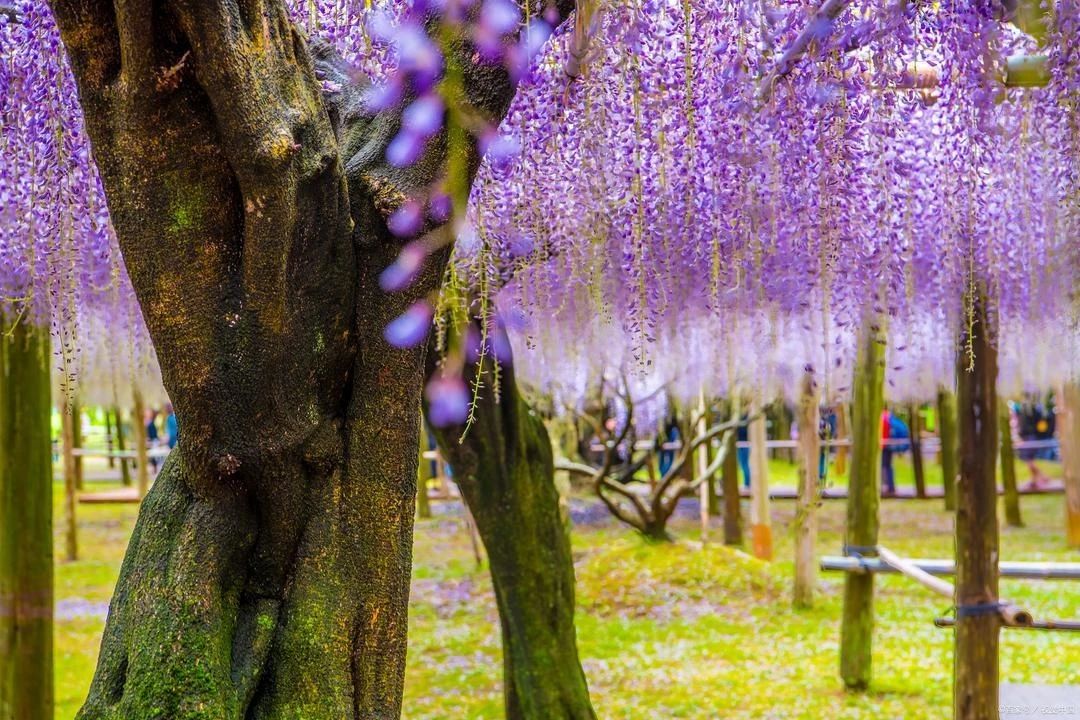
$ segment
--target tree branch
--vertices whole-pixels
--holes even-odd
[[[807,52],[813,42],[822,36],[822,24],[828,24],[830,31],[833,20],[847,7],[849,0],[825,0],[801,32],[783,54],[769,73],[764,77],[758,96],[759,104],[764,105],[771,99],[776,83],[790,72]]]

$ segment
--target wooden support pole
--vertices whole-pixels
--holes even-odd
[[[72,417],[72,447],[80,450],[83,446],[82,417],[82,406],[77,395],[72,398],[70,413]],[[74,455],[74,469],[75,487],[79,492],[85,489],[83,466],[83,459],[81,455]]]
[[[424,456],[428,445],[428,434],[426,426],[422,418],[421,423],[419,450],[419,460],[417,478],[416,516],[420,518],[431,518],[432,514],[429,494],[429,482],[432,478],[431,461]]]
[[[106,407],[103,410],[106,429],[106,447],[108,452],[107,461],[107,466],[110,470],[115,468],[115,459],[113,455],[114,445],[114,431],[113,414],[110,408]]]
[[[144,498],[149,489],[150,480],[145,413],[145,407],[141,391],[135,390],[133,394],[134,398],[133,419],[134,438],[136,455],[136,479],[139,498]]]
[[[802,609],[812,607],[816,588],[818,567],[815,556],[817,529],[817,511],[819,503],[819,472],[820,440],[818,432],[820,421],[820,412],[817,385],[812,372],[806,371],[803,376],[798,407],[798,423],[799,481],[795,520],[795,573],[793,593],[793,604]]]
[[[954,665],[954,720],[999,720],[998,648],[1001,619],[998,607],[998,564],[999,546],[997,513],[996,460],[998,449],[998,408],[996,396],[997,352],[991,339],[984,296],[978,293],[969,299],[968,325],[959,344],[957,368],[957,411],[960,453],[955,530],[956,564],[956,618]]]
[[[741,546],[743,542],[742,533],[741,503],[738,472],[738,463],[736,447],[736,433],[721,437],[722,441],[727,443],[727,449],[721,469],[721,482],[723,490],[723,512],[724,544],[730,546]],[[740,416],[740,408],[737,400],[732,400],[732,418],[737,420]]]
[[[915,486],[916,498],[926,498],[925,467],[921,443],[922,421],[920,414],[920,408],[918,403],[910,403],[909,409],[912,462]]]
[[[999,403],[999,418],[1000,457],[1002,468],[1002,475],[1005,517],[1007,525],[1011,527],[1023,527],[1021,513],[1015,461],[1015,455],[1012,438],[1011,413],[1007,402],[1002,398]]]
[[[1080,383],[1073,381],[1064,384],[1058,394],[1058,428],[1064,476],[1066,506],[1065,510],[1066,528],[1066,540],[1070,547],[1080,548]]]
[[[880,495],[881,421],[883,406],[885,347],[883,319],[873,314],[868,314],[861,329],[853,384],[851,465],[849,483],[845,545],[862,549],[862,554],[872,553],[878,541]],[[860,691],[868,688],[872,675],[873,601],[874,579],[872,574],[847,574],[845,581],[841,637],[840,670],[843,681],[849,689]]]
[[[62,442],[64,485],[64,523],[65,559],[70,562],[77,560],[78,554],[77,509],[77,499],[78,493],[76,457],[73,451],[76,446],[74,426],[77,421],[75,413],[75,404],[69,400],[65,400],[61,413]]]
[[[940,387],[937,398],[938,410],[938,429],[940,441],[940,461],[942,470],[943,490],[945,509],[951,512],[956,510],[957,442],[956,417],[956,401],[955,396],[951,391]]]
[[[837,420],[836,439],[841,439],[845,440],[850,439],[850,408],[847,402],[838,404],[837,413]],[[849,451],[847,445],[842,445],[836,448],[833,464],[833,470],[835,477],[840,478],[844,477],[848,471],[848,461]]]
[[[33,328],[26,319],[0,334],[0,718],[18,720],[54,717],[53,643],[53,565],[51,407],[49,369],[51,360],[48,328]]]
[[[767,442],[766,421],[758,397],[756,396],[751,400],[750,411],[751,420],[748,430],[748,437],[750,445],[751,506],[750,518],[753,555],[759,559],[772,560],[773,550],[768,481]]]
[[[118,405],[113,407],[113,417],[115,418],[116,438],[116,445],[118,450],[122,452],[126,449],[123,417]],[[120,463],[121,481],[124,486],[128,487],[132,486],[131,467],[130,460],[124,457],[120,457]]]
[[[709,528],[709,505],[710,489],[713,485],[712,477],[707,477],[709,465],[709,449],[712,442],[706,442],[699,447],[696,453],[697,477],[704,478],[699,487],[699,515],[701,534],[701,542],[704,544],[708,542]],[[709,426],[707,407],[703,389],[699,393],[699,419],[697,424],[696,433],[700,436],[705,435]]]

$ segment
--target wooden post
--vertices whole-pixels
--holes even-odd
[[[950,512],[956,509],[957,444],[956,415],[956,398],[952,392],[944,388],[939,388],[937,401],[938,407],[938,429],[940,441],[940,462],[942,470],[944,501],[945,509]]]
[[[873,555],[878,539],[880,495],[881,417],[883,406],[885,343],[881,317],[868,313],[861,329],[854,377],[851,416],[852,441],[848,493],[845,544],[850,551],[865,555]],[[845,579],[841,639],[840,666],[842,680],[850,690],[864,690],[869,686],[872,675],[873,600],[874,582],[873,573],[847,573]]]
[[[424,456],[428,445],[428,431],[422,419],[421,424],[419,448],[419,460],[417,476],[416,514],[418,518],[428,518],[432,517],[428,485],[432,475],[431,468],[431,461]]]
[[[145,405],[140,391],[134,390],[133,424],[136,459],[136,479],[139,498],[144,498],[148,491],[150,483],[145,412]]]
[[[969,326],[961,338],[957,367],[957,413],[960,441],[960,470],[957,486],[957,510],[955,526],[956,568],[956,619],[954,665],[954,720],[999,720],[998,654],[1000,617],[998,609],[998,573],[999,547],[997,510],[996,459],[998,448],[997,402],[996,398],[997,354],[989,334],[984,298],[978,295],[967,300],[974,305],[969,314]]]
[[[113,415],[115,419],[116,435],[116,446],[119,451],[124,452],[126,447],[123,418],[119,406],[114,406],[113,411]],[[131,471],[131,463],[129,459],[125,457],[120,457],[120,463],[121,481],[124,486],[129,487],[132,485]]]
[[[703,544],[708,543],[709,523],[709,504],[710,488],[712,484],[712,478],[705,478],[699,486],[699,516],[701,532],[701,540]],[[709,464],[709,447],[712,442],[707,442],[698,448],[696,455],[696,476],[705,477]],[[699,393],[699,419],[695,430],[699,437],[707,432],[709,422],[703,389]]]
[[[54,717],[53,646],[53,562],[51,413],[49,329],[32,327],[26,319],[0,334],[0,718],[18,720]]]
[[[77,421],[75,414],[75,403],[66,399],[61,410],[63,467],[65,495],[64,502],[64,522],[65,558],[68,562],[77,560],[78,554],[77,521],[77,498],[78,492],[76,459],[73,451],[75,447],[75,433],[74,426]]]
[[[766,420],[761,407],[759,399],[755,396],[751,402],[750,414],[752,418],[748,431],[750,446],[751,504],[750,522],[751,526],[752,552],[755,557],[766,560],[771,560],[773,555],[768,476]]]
[[[818,432],[820,421],[820,413],[817,387],[812,372],[807,371],[803,376],[798,411],[799,482],[795,522],[795,575],[793,595],[793,602],[796,607],[807,608],[812,606],[817,582],[817,564],[815,553],[817,530],[817,509],[819,501],[819,472],[820,440]]]
[[[738,472],[738,461],[736,447],[736,433],[732,433],[727,436],[727,453],[721,467],[721,482],[723,490],[723,510],[724,544],[730,546],[741,546],[743,541],[742,534],[741,502]],[[731,415],[734,420],[740,418],[740,405],[737,399],[732,401],[731,406],[732,410]]]
[[[918,403],[910,403],[909,408],[912,462],[916,493],[917,498],[926,498],[925,468],[921,444],[922,421],[920,416]]]
[[[708,512],[710,517],[721,517],[723,514],[723,506],[721,498],[720,486],[717,481],[719,477],[715,475],[710,477],[707,483],[708,490],[707,494],[708,504]],[[716,459],[716,455],[721,449],[714,444],[722,441],[722,437],[706,444],[707,456],[707,463],[711,464]],[[725,408],[724,415],[729,415]],[[730,452],[734,454],[734,448]]]
[[[1058,407],[1058,428],[1064,476],[1066,505],[1066,537],[1069,547],[1080,548],[1080,383],[1072,381],[1063,385],[1059,392]]]
[[[83,448],[82,414],[82,407],[77,395],[72,399],[70,413],[72,417],[72,447],[79,449]],[[85,489],[83,466],[83,459],[81,455],[74,455],[74,469],[75,487],[79,492]]]
[[[110,470],[115,468],[115,459],[113,455],[114,445],[114,432],[113,415],[110,408],[104,407],[103,412],[105,421],[106,431],[107,466]]]
[[[836,439],[850,440],[850,408],[848,403],[840,403],[837,409],[837,422]],[[840,478],[844,477],[848,471],[848,467],[849,447],[842,445],[837,447],[833,462],[833,470],[835,477]]]
[[[1015,455],[1012,438],[1011,413],[1008,403],[1003,398],[999,402],[999,421],[1000,455],[1002,467],[1002,477],[1004,492],[1004,504],[1006,524],[1011,527],[1023,527],[1020,505],[1015,462]]]

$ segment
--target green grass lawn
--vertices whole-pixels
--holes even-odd
[[[718,545],[700,546],[697,519],[676,519],[673,528],[680,541],[671,545],[648,544],[612,521],[575,528],[573,538],[578,580],[578,631],[581,652],[598,716],[604,720],[674,718],[803,718],[937,720],[950,716],[952,631],[933,627],[932,620],[946,611],[950,603],[901,577],[881,576],[878,586],[873,690],[863,696],[844,693],[837,675],[842,576],[823,575],[819,604],[808,612],[790,608],[793,502],[773,502],[776,561],[769,565]],[[501,664],[496,609],[486,570],[476,565],[465,526],[454,512],[417,524],[404,716],[412,720],[445,720],[449,718],[501,718]],[[57,597],[68,616],[57,619],[57,718],[72,719],[89,685],[104,620],[92,611],[108,600],[137,510],[134,505],[80,506],[81,560],[57,565]],[[1001,679],[1016,682],[1075,683],[1080,676],[1080,638],[1076,634],[1013,630],[1002,632]],[[952,553],[951,521],[938,500],[888,501],[883,504],[881,542],[903,555],[948,558]],[[1064,547],[1062,495],[1023,497],[1025,528],[1002,531],[1002,558],[1013,560],[1080,560],[1080,554]],[[1080,618],[1080,586],[1062,582],[1002,581],[1002,595],[1047,618]],[[828,501],[823,507],[819,554],[838,554],[842,541],[844,502]],[[776,484],[794,484],[793,466],[775,461],[771,467]],[[908,465],[898,464],[898,480],[910,483]],[[60,518],[62,486],[57,485],[56,518]],[[63,550],[57,522],[57,549]]]

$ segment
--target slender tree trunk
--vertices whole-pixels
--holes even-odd
[[[728,444],[727,452],[721,467],[721,482],[723,490],[723,512],[724,544],[731,546],[739,546],[743,545],[740,490],[738,472],[738,461],[736,449],[736,433],[730,433],[725,440]],[[733,412],[733,417],[738,417],[737,403]]]
[[[943,388],[938,392],[938,423],[940,443],[940,460],[942,471],[943,488],[945,509],[951,512],[956,510],[956,479],[958,471],[957,462],[957,411],[955,394]]]
[[[40,720],[53,718],[53,571],[50,364],[49,329],[33,328],[24,320],[0,335],[0,718],[7,720]]]
[[[761,408],[759,400],[755,397],[751,402],[751,416],[758,414],[756,419],[751,420],[748,430],[748,436],[750,444],[751,490],[751,527],[752,549],[755,557],[766,560],[772,560],[773,550],[768,475],[768,466],[766,422],[764,415],[760,413]]]
[[[812,606],[817,582],[817,562],[815,553],[817,530],[817,509],[819,501],[819,462],[821,446],[818,431],[820,420],[818,393],[813,374],[806,372],[803,378],[798,410],[799,446],[799,487],[795,520],[795,576],[793,602],[796,607],[807,608]]]
[[[134,421],[134,437],[136,457],[136,479],[139,498],[145,498],[149,490],[150,484],[150,474],[148,446],[147,424],[145,418],[145,407],[141,391],[135,390],[133,411]]]
[[[917,498],[926,498],[925,468],[921,442],[922,423],[918,403],[912,403],[909,408],[911,443],[912,462],[916,493]]]
[[[126,446],[123,417],[119,407],[114,405],[113,412],[113,416],[116,422],[116,449],[122,453],[126,450]],[[131,469],[131,463],[128,458],[121,456],[120,461],[120,471],[122,484],[126,487],[132,486]]]
[[[1063,385],[1059,392],[1058,409],[1059,413],[1058,428],[1065,486],[1065,505],[1066,539],[1069,547],[1080,548],[1080,383],[1072,381]]]
[[[428,483],[431,478],[431,461],[424,457],[428,444],[426,428],[421,423],[418,463],[416,512],[418,518],[430,518],[432,514],[430,500],[428,493]]]
[[[185,720],[198,718],[392,720],[400,716],[405,657],[420,406],[427,348],[397,349],[384,339],[385,327],[417,302],[438,292],[450,247],[449,226],[429,223],[421,237],[401,239],[389,231],[388,220],[411,198],[428,197],[434,183],[445,181],[461,202],[481,162],[477,141],[458,127],[435,134],[409,169],[389,165],[385,152],[401,127],[403,104],[373,116],[364,103],[366,83],[325,42],[309,41],[289,19],[284,0],[160,0],[152,4],[49,0],[66,48],[124,260],[162,366],[162,378],[184,433],[142,504],[108,616],[97,670],[79,720],[158,717]],[[476,55],[470,43],[451,42],[448,79],[475,114],[498,125],[513,98],[514,84],[506,71]],[[384,292],[379,281],[410,241],[435,248],[407,290]],[[562,0],[555,9],[565,18],[572,5]]]
[[[542,421],[520,396],[511,367],[502,366],[495,394],[495,377],[489,356],[481,372],[482,384],[472,426],[463,434],[462,426],[436,429],[440,450],[449,462],[486,549],[502,627],[505,709],[508,720],[571,720],[595,718],[578,655],[574,622],[574,570],[568,533],[562,519],[554,476],[552,445]],[[475,378],[476,366],[469,368]]]
[[[65,558],[69,563],[78,559],[78,541],[77,508],[78,501],[77,474],[75,458],[73,451],[75,446],[75,437],[74,425],[77,421],[74,412],[73,403],[66,401],[61,413],[62,431],[64,486],[65,490],[64,499],[64,524]]]
[[[1007,402],[1003,398],[999,403],[999,426],[1001,471],[1004,493],[1004,504],[1006,524],[1011,527],[1023,527],[1020,504],[1011,425],[1011,413]]]
[[[996,461],[998,446],[998,406],[996,397],[997,353],[990,337],[984,301],[982,297],[967,301],[976,303],[967,337],[961,338],[957,371],[957,404],[961,454],[957,491],[956,538],[956,617],[954,664],[954,720],[997,720],[999,716],[998,651],[1000,624],[998,586],[999,545],[997,511]]]
[[[880,492],[881,417],[883,406],[885,348],[884,333],[878,325],[881,319],[869,315],[861,330],[853,388],[852,413],[852,453],[848,495],[845,552],[874,556],[878,539]],[[870,573],[847,573],[845,577],[840,659],[841,675],[846,686],[853,690],[866,690],[872,677],[872,661],[874,576]]]

